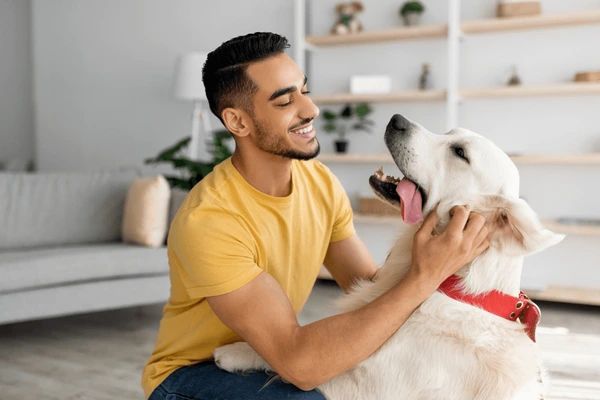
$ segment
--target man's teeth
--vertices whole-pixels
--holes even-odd
[[[291,132],[293,133],[300,134],[305,134],[311,132],[313,128],[313,126],[312,124],[304,128],[296,130],[292,130]]]

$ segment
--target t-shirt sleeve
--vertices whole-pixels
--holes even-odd
[[[183,211],[175,220],[170,232],[168,245],[177,261],[178,269],[182,283],[191,298],[200,298],[228,293],[241,287],[251,281],[263,271],[256,263],[254,240],[248,231],[244,229],[236,216],[216,207],[208,208],[197,207]]]
[[[335,175],[331,173],[333,189],[334,202],[335,206],[333,211],[334,213],[334,223],[330,240],[330,242],[334,242],[343,240],[351,236],[356,232],[353,223],[353,213],[351,204],[345,190]]]

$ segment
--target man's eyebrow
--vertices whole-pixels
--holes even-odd
[[[283,95],[287,94],[296,90],[296,86],[291,86],[277,90],[270,96],[269,101],[271,101]],[[306,85],[307,81],[307,77],[305,75],[304,80],[304,81],[302,86]]]

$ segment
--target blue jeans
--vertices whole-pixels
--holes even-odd
[[[272,379],[275,375],[263,372],[254,372],[243,374],[232,374],[217,367],[212,360],[180,368],[171,373],[152,393],[148,400],[244,400],[273,399],[325,400],[324,396],[316,390],[304,391],[289,383],[285,383],[279,378]],[[269,380],[273,381],[265,386]]]

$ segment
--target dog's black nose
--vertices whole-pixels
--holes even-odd
[[[402,132],[402,133],[407,132],[411,124],[411,122],[401,115],[399,114],[395,114],[391,119],[388,124],[388,129],[394,129],[394,130]]]

